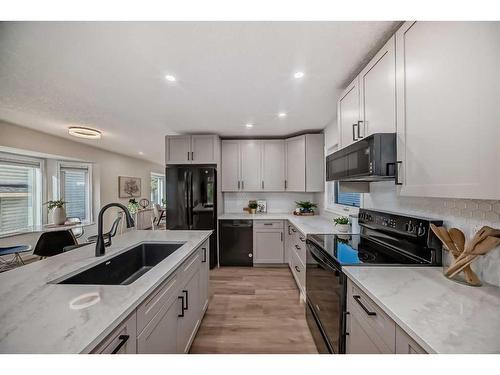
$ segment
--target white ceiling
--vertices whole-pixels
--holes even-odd
[[[180,133],[217,133],[223,136],[279,136],[311,129],[321,129],[335,117],[337,94],[381,45],[399,23],[395,22],[11,22],[2,22],[0,26],[0,119],[49,133],[77,140],[67,134],[67,127],[73,125],[96,127],[103,132],[102,140],[82,142],[163,164],[164,135]],[[292,78],[295,71],[303,71],[306,75],[300,80]],[[170,83],[164,79],[166,74],[173,74],[178,81]],[[282,120],[276,116],[282,110],[289,115]],[[256,124],[251,130],[243,126],[248,122]]]

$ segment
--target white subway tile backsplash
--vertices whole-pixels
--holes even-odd
[[[265,199],[267,202],[267,212],[276,213],[292,212],[296,208],[295,201],[305,200],[314,201],[315,195],[312,193],[281,193],[264,192],[260,193],[223,193],[224,205],[224,213],[241,213],[246,206],[247,208],[249,200]]]
[[[437,198],[409,197],[398,196],[394,182],[377,182],[370,185],[370,193],[363,195],[363,207],[368,208],[392,211],[412,215],[416,215],[439,219],[443,220],[446,227],[456,227],[464,231],[467,238],[471,238],[484,224],[496,228],[500,228],[500,201],[459,199]],[[485,282],[500,286],[500,248],[496,248],[486,255],[481,257],[474,263],[473,267]]]

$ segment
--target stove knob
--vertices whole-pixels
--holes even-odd
[[[426,230],[425,229],[421,224],[418,228],[417,233],[418,236],[422,236],[425,235]]]

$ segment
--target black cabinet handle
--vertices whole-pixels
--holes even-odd
[[[264,223],[265,226],[271,226],[274,224],[272,223]]]
[[[120,342],[116,347],[111,353],[111,354],[115,354],[119,352],[119,350],[123,347],[130,337],[129,335],[121,335],[117,338],[119,338]]]
[[[184,309],[187,310],[189,309],[188,302],[188,291],[186,290],[181,291],[184,293],[185,297],[185,299],[186,305]]]
[[[361,298],[362,297],[358,295],[354,295],[353,297],[355,301],[359,304],[366,313],[367,315],[371,316],[375,316],[377,315],[376,312],[371,311],[366,308],[360,300]]]
[[[365,136],[361,136],[360,133],[360,125],[364,122],[362,121],[358,121],[357,126],[357,135],[358,139],[360,139],[364,137]]]
[[[283,232],[280,232],[281,242],[283,242]]]
[[[294,267],[297,272],[301,272],[299,268],[297,267],[299,266],[294,266]]]
[[[240,181],[238,179],[238,191],[240,188]]]
[[[203,254],[202,264],[203,262],[204,264],[207,260],[207,253],[206,248],[202,248]]]
[[[285,189],[287,189],[287,180],[285,180],[284,183]]]
[[[356,141],[357,140],[356,135],[356,131],[355,127],[359,125],[356,123],[357,124],[353,124],[352,127],[352,135],[353,141]]]
[[[188,150],[187,155],[187,160],[190,160],[190,154]]]
[[[191,160],[194,160],[194,152],[191,152]]]
[[[177,298],[181,300],[181,313],[177,315],[179,316],[177,317],[184,317],[184,313],[185,309],[184,304],[184,296],[180,296]]]
[[[293,233],[296,233],[296,230],[293,228],[291,229]]]
[[[299,239],[303,242],[305,242],[305,241],[304,237],[300,236],[299,235]]]
[[[299,246],[295,244],[295,247],[297,250],[301,250],[300,246]]]
[[[402,161],[396,161],[395,164],[395,184],[398,185],[403,185],[403,183],[401,182],[399,182],[399,165],[402,164]]]

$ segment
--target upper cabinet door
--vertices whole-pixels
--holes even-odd
[[[221,190],[231,192],[237,191],[241,188],[240,175],[240,145],[238,140],[223,140],[221,143],[221,153],[222,157],[221,164]]]
[[[166,136],[166,164],[191,164],[191,136],[186,135],[184,136]]]
[[[500,151],[500,107],[498,103],[500,96],[500,22],[407,22],[396,32],[398,158],[401,162],[399,169],[399,182],[403,184],[400,191],[401,195],[436,197],[490,199],[500,199],[500,175],[499,171]]]
[[[262,142],[262,189],[265,191],[285,191],[285,140],[266,140]]]
[[[338,102],[338,122],[340,147],[346,147],[358,139],[358,121],[360,120],[359,111],[360,104],[359,99],[359,91],[358,78],[356,78],[343,92]]]
[[[324,134],[305,134],[306,146],[305,164],[306,176],[306,192],[320,192],[324,191],[325,181],[325,173]]]
[[[262,190],[261,165],[261,157],[262,141],[256,140],[244,140],[240,142],[241,178],[241,190],[254,192]]]
[[[363,138],[374,133],[392,133],[396,132],[396,71],[395,48],[395,36],[392,36],[390,39],[363,70],[359,76],[360,98],[360,125],[356,128],[357,138]]]
[[[306,150],[305,143],[305,136],[298,136],[296,137],[287,139],[285,142],[286,152],[286,191],[304,192],[306,189],[305,159],[306,160],[305,154]]]
[[[191,162],[199,164],[206,164],[217,163],[218,159],[217,151],[218,149],[218,137],[214,135],[191,135]]]

